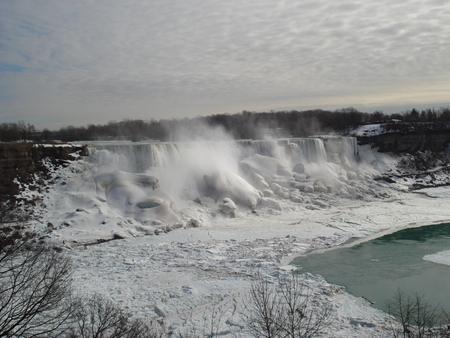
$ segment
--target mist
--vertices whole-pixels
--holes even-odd
[[[107,206],[124,216],[131,217],[144,224],[167,224],[190,221],[190,213],[198,214],[200,207],[202,213],[223,217],[236,216],[243,212],[269,208],[280,210],[284,200],[299,203],[309,196],[329,194],[351,198],[363,198],[365,192],[363,182],[372,179],[373,173],[360,160],[355,139],[341,136],[321,136],[306,138],[274,138],[272,134],[264,135],[264,129],[254,130],[264,139],[258,140],[236,140],[220,126],[212,127],[206,124],[187,125],[179,125],[170,131],[172,142],[98,142],[90,144],[91,154],[89,160],[93,168],[97,191],[102,190]]]

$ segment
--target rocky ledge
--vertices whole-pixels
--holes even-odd
[[[450,125],[447,123],[403,122],[392,122],[366,126],[366,133],[363,126],[359,128],[360,132],[356,135],[359,145],[368,144],[382,152],[411,153],[427,151],[439,152],[448,148],[450,141]],[[376,132],[373,132],[370,127],[376,127]]]
[[[4,209],[6,201],[18,194],[20,185],[16,182],[25,182],[30,183],[35,174],[44,177],[49,173],[44,161],[49,161],[53,164],[58,165],[65,165],[68,160],[73,160],[78,156],[83,156],[87,155],[87,147],[82,145],[62,144],[43,144],[21,143],[0,143],[0,199],[1,209]]]

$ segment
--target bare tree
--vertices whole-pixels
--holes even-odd
[[[279,296],[274,287],[270,284],[268,280],[263,279],[261,276],[257,276],[256,281],[252,283],[249,298],[247,302],[247,308],[250,314],[250,319],[248,323],[251,333],[256,337],[274,338],[279,336],[281,328],[277,323],[281,322],[281,305],[279,301]]]
[[[129,315],[111,301],[99,295],[93,295],[91,297],[79,300],[74,313],[75,323],[70,332],[69,338],[153,338],[162,337],[162,334],[144,322],[138,319],[131,319]]]
[[[272,285],[265,279],[258,277],[252,285],[247,305],[250,314],[248,322],[249,328],[253,336],[270,338],[281,337],[311,337],[318,336],[323,333],[327,325],[330,314],[330,307],[328,304],[316,301],[315,298],[307,284],[307,281],[303,280],[297,275],[292,274],[283,278],[279,279],[277,285]]]
[[[407,294],[399,289],[394,295],[394,297],[387,304],[387,312],[397,320],[400,325],[396,327],[395,322],[392,326],[392,330],[394,337],[414,338],[431,337],[444,337],[441,333],[442,329],[436,328],[440,323],[442,317],[440,307],[438,306],[433,307],[424,300],[424,296],[414,292],[411,294]]]
[[[65,255],[43,245],[34,244],[27,238],[23,238],[20,233],[16,232],[0,239],[0,337],[28,337],[51,336],[64,331],[71,315],[73,308],[70,301],[71,291],[71,260]]]

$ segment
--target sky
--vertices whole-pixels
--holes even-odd
[[[0,124],[22,120],[39,128],[57,129],[71,125],[105,124],[110,121],[128,119],[156,120],[248,111],[331,109],[353,107],[366,112],[378,110],[391,114],[410,109],[450,107],[450,0],[251,0],[0,0]]]

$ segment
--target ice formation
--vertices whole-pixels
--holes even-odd
[[[98,195],[104,195],[109,206],[124,216],[146,223],[154,221],[169,223],[178,222],[179,218],[172,209],[174,200],[179,200],[183,194],[186,199],[213,200],[220,210],[219,203],[226,199],[240,207],[254,210],[259,207],[271,207],[279,210],[279,204],[266,199],[275,195],[300,201],[299,196],[304,193],[336,193],[346,196],[357,197],[359,193],[358,186],[355,182],[364,176],[357,172],[357,153],[355,139],[340,137],[321,138],[269,140],[259,141],[238,141],[134,144],[95,144],[91,146],[91,160],[99,169],[100,174],[95,179]],[[105,167],[119,169],[111,172],[105,172]],[[173,199],[162,189],[166,189],[175,196]]]
[[[425,255],[423,258],[424,260],[432,262],[439,264],[448,265],[450,265],[450,250],[444,250],[446,251],[441,251],[434,254],[429,255]]]
[[[143,223],[156,222],[154,221],[174,223],[179,221],[180,219],[171,208],[173,204],[173,200],[158,184],[158,180],[154,177],[142,174],[129,173],[122,171],[114,171],[116,172],[102,174],[95,177],[96,193],[102,197],[104,196],[110,207],[118,212],[124,217],[131,217]]]
[[[89,145],[90,156],[72,163],[71,172],[63,186],[59,186],[60,194],[49,195],[47,205],[58,205],[50,221],[54,227],[65,229],[57,233],[62,236],[76,235],[88,239],[110,237],[133,237],[166,232],[181,227],[209,225],[217,217],[239,217],[250,211],[278,213],[286,209],[288,203],[303,205],[308,202],[311,208],[327,208],[329,197],[366,199],[379,194],[371,187],[374,170],[373,163],[367,166],[359,158],[355,139],[348,137],[318,137],[303,139],[284,139],[253,141],[203,141],[168,143],[94,142]]]

